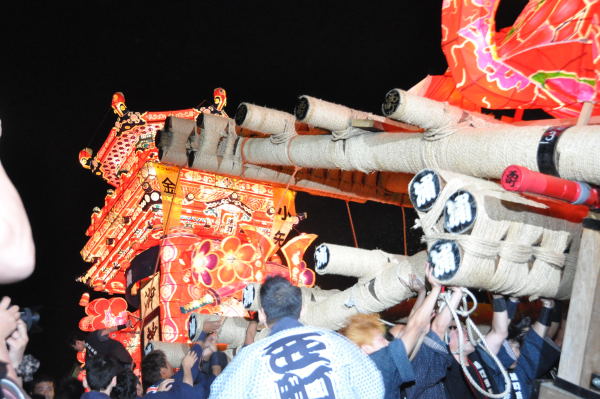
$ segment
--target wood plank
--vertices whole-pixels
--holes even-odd
[[[600,277],[597,282],[595,297],[593,303],[593,308],[588,336],[586,346],[586,355],[583,360],[582,373],[580,381],[583,387],[590,389],[591,373],[600,374]]]
[[[562,350],[558,375],[562,379],[589,389],[592,367],[599,365],[598,352],[600,352],[600,318],[594,314],[594,308],[600,309],[600,247],[600,232],[588,228],[584,228],[580,247],[576,273],[574,279],[573,287]]]
[[[541,399],[577,399],[581,397],[575,395],[555,386],[550,382],[543,382],[540,387],[540,392],[538,398]]]

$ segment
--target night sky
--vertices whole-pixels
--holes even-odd
[[[36,246],[36,271],[23,283],[0,287],[0,294],[11,296],[18,305],[40,308],[42,332],[31,335],[30,351],[42,361],[42,371],[60,378],[75,359],[63,339],[84,314],[76,302],[87,287],[74,280],[89,267],[80,257],[93,206],[102,206],[108,184],[79,166],[77,155],[84,146],[99,150],[116,118],[109,106],[112,92],[123,91],[130,110],[139,111],[189,108],[212,99],[212,89],[221,85],[228,91],[228,115],[233,116],[239,102],[247,101],[292,113],[297,96],[305,94],[377,114],[386,91],[395,87],[408,89],[429,74],[442,74],[447,65],[440,47],[440,0],[349,3],[343,0],[247,2],[170,1],[159,7],[143,2],[81,1],[72,6],[67,2],[2,2],[0,8],[1,52],[0,115],[3,130],[0,142],[0,160],[19,191],[30,218]],[[402,209],[388,205],[350,203],[360,248],[377,249],[404,254]],[[307,211],[309,218],[298,226],[298,230],[319,234],[316,243],[326,242],[353,245],[345,202],[299,193],[296,204],[298,212]],[[512,1],[500,11],[504,19],[513,17],[525,1]],[[408,254],[418,251],[418,231],[408,230]],[[350,284],[347,280],[321,280],[317,280],[325,289]],[[406,209],[408,225],[412,225],[414,211]]]

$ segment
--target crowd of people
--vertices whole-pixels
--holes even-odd
[[[485,334],[476,334],[486,326],[476,329],[467,328],[458,316],[465,305],[465,289],[458,287],[443,288],[432,277],[428,268],[425,282],[413,276],[406,284],[418,294],[411,312],[401,323],[386,323],[376,314],[354,314],[339,332],[300,324],[302,305],[301,290],[280,277],[269,277],[260,289],[261,307],[257,313],[257,320],[249,324],[245,344],[231,360],[217,348],[218,333],[222,320],[205,322],[202,334],[179,364],[170,364],[164,351],[154,350],[144,356],[141,365],[141,379],[135,374],[132,359],[120,343],[109,338],[110,329],[70,336],[68,342],[75,351],[86,347],[85,376],[82,382],[76,378],[78,366],[56,386],[53,378],[35,374],[35,360],[24,354],[28,339],[26,324],[21,319],[18,307],[5,297],[0,302],[0,332],[6,344],[0,346],[0,359],[3,397],[14,399],[29,397],[33,399],[169,399],[274,398],[481,398],[493,396],[507,398],[531,398],[535,380],[551,377],[558,363],[564,323],[560,309],[552,300],[542,299],[539,314],[534,324],[526,317],[514,323],[519,300],[496,295],[490,298],[493,306],[492,322]],[[259,325],[270,330],[268,337],[253,342]]]

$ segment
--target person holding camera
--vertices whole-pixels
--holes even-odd
[[[13,396],[17,398],[26,398],[25,394],[22,388],[22,383],[21,378],[17,375],[17,370],[22,361],[25,349],[28,342],[27,326],[21,319],[18,305],[11,305],[10,297],[3,297],[0,303],[0,337],[5,343],[0,345],[0,381],[2,389],[2,397],[8,397]]]

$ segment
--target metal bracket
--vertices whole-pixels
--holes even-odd
[[[600,391],[600,374],[596,373],[592,373],[591,375],[590,386],[591,389],[594,390]]]
[[[591,230],[600,231],[600,213],[595,211],[590,211],[587,216],[583,221],[583,227]]]
[[[600,399],[600,394],[590,390],[574,384],[558,377],[554,380],[554,385],[566,391],[585,399]]]

